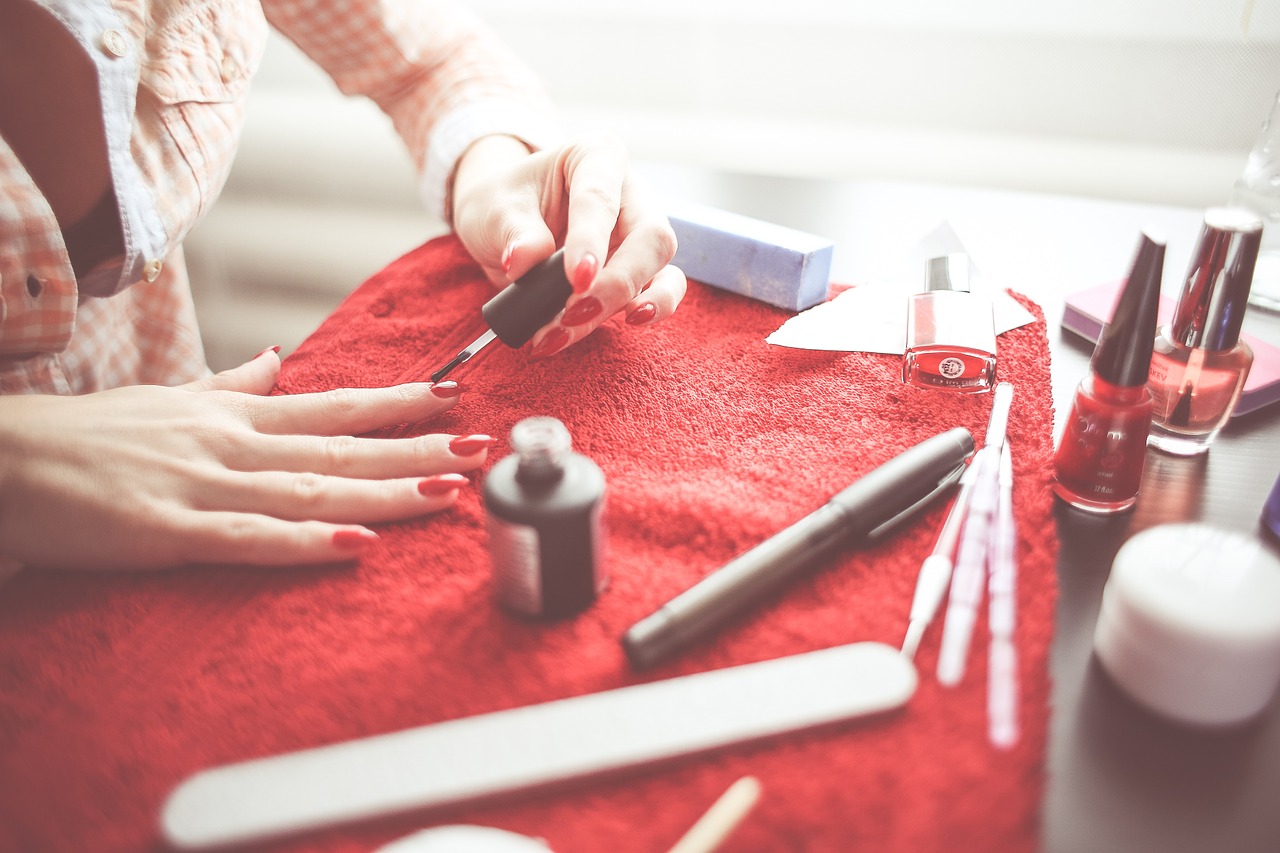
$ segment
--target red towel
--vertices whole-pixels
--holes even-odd
[[[547,624],[513,618],[493,605],[478,482],[446,513],[381,529],[381,541],[357,566],[275,571],[215,568],[142,575],[23,573],[0,592],[0,850],[134,851],[158,847],[157,818],[167,793],[185,776],[211,766],[479,713],[857,641],[901,642],[917,569],[932,545],[946,502],[875,549],[849,550],[668,665],[640,676],[628,669],[618,639],[628,626],[723,563],[801,516],[898,451],[953,426],[967,426],[981,442],[992,398],[918,390],[900,384],[900,359],[883,355],[802,352],[763,343],[785,312],[695,283],[678,314],[653,328],[634,329],[616,320],[567,352],[536,362],[502,347],[456,375],[466,392],[455,409],[435,423],[404,426],[396,434],[485,432],[505,438],[514,421],[537,413],[558,416],[607,476],[610,588],[577,618]],[[1022,741],[1009,752],[988,745],[985,719],[986,629],[976,632],[967,679],[956,689],[941,688],[933,675],[941,620],[931,626],[920,651],[921,686],[904,711],[552,791],[317,833],[269,846],[274,850],[364,851],[423,826],[462,822],[496,826],[544,839],[559,853],[666,850],[736,778],[753,773],[763,784],[762,800],[723,849],[737,851],[1016,851],[1036,848],[1044,769],[1056,553],[1049,484],[1052,412],[1044,316],[1000,337],[999,376],[1017,386],[1009,431],[1015,460]],[[422,378],[481,331],[478,308],[492,291],[456,241],[444,237],[415,250],[366,282],[286,363],[278,386],[282,394]]]

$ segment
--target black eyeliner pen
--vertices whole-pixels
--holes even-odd
[[[876,539],[924,506],[958,479],[967,457],[974,451],[974,439],[967,429],[957,427],[921,442],[879,466],[831,498],[825,505],[714,571],[649,616],[631,626],[621,641],[632,664],[640,669],[658,663],[711,632],[747,608],[767,598],[797,576],[842,546]]]

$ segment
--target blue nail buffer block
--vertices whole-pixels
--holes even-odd
[[[782,226],[712,207],[689,205],[673,209],[667,214],[678,239],[678,249],[673,262],[690,278],[789,310],[799,311],[826,300],[834,245],[831,240]]]

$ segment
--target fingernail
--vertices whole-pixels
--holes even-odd
[[[424,478],[418,484],[418,492],[424,496],[438,496],[458,489],[466,485],[471,481],[461,474],[451,473]]]
[[[569,333],[561,328],[554,328],[541,339],[534,347],[531,354],[535,358],[540,358],[548,356],[557,352],[569,344],[571,337]]]
[[[431,388],[431,393],[440,398],[448,399],[458,397],[462,392],[460,387],[456,381],[450,380],[434,383]]]
[[[263,350],[253,357],[250,361],[260,358],[268,352],[272,352],[279,353],[281,347],[278,345],[270,347]]]
[[[652,321],[656,315],[657,309],[654,303],[647,302],[641,304],[626,315],[625,322],[630,325],[637,326],[646,324]]]
[[[493,444],[494,440],[491,436],[475,434],[456,437],[449,442],[449,449],[454,455],[461,456],[471,455],[489,447]]]
[[[580,260],[574,272],[572,285],[575,292],[582,293],[589,289],[595,279],[598,268],[598,259],[592,254],[588,253]]]
[[[362,551],[380,538],[371,530],[361,528],[342,529],[335,532],[332,539],[333,545],[340,550],[356,552]]]
[[[509,273],[511,267],[513,254],[515,247],[514,243],[506,245],[500,260],[501,267],[505,273]]]
[[[598,316],[604,308],[602,304],[595,296],[587,296],[574,303],[565,310],[561,320],[562,324],[569,326],[575,326],[588,322]]]

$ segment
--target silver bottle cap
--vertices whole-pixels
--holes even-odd
[[[926,262],[924,292],[942,291],[971,292],[971,266],[969,256],[964,253],[953,253],[948,255],[931,258]]]
[[[1220,207],[1207,210],[1199,239],[1193,252],[1170,328],[1170,336],[1175,341],[1189,347],[1219,351],[1230,350],[1238,342],[1260,245],[1263,225],[1259,216],[1241,208]]]

